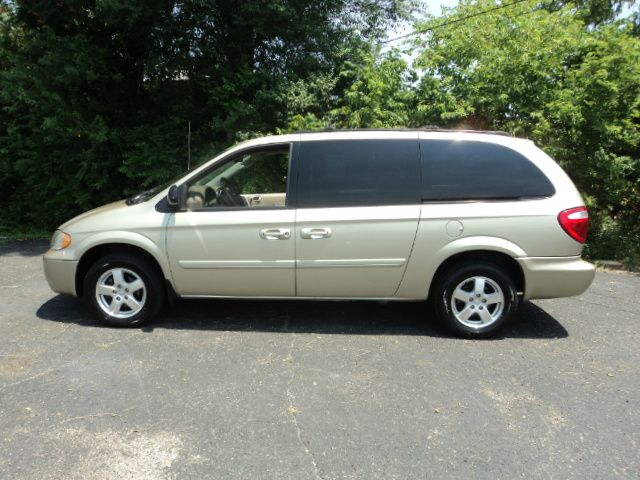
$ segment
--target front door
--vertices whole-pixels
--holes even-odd
[[[295,296],[295,242],[293,238],[295,211],[289,207],[287,194],[291,148],[290,144],[278,144],[242,151],[218,162],[193,180],[188,180],[187,209],[173,214],[167,225],[167,252],[177,293],[184,296]]]

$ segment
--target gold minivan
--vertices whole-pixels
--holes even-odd
[[[112,325],[133,326],[155,317],[167,298],[374,299],[405,301],[432,300],[436,316],[460,336],[479,337],[491,335],[512,316],[521,300],[578,295],[585,291],[594,279],[595,266],[580,259],[590,217],[581,197],[566,173],[531,141],[489,132],[423,130],[367,130],[300,133],[259,138],[236,145],[173,183],[87,212],[65,223],[54,233],[49,251],[44,256],[44,272],[53,291],[82,297],[99,317]]]

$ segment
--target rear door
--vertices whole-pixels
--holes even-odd
[[[296,277],[297,295],[304,297],[390,297],[394,295],[400,283],[411,253],[420,214],[420,171],[418,134],[413,132],[393,132],[394,137],[387,139],[343,139],[308,141],[301,142],[297,196],[296,237]]]

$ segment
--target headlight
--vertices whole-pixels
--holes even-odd
[[[60,230],[56,230],[51,240],[51,244],[50,248],[53,250],[63,250],[71,245],[71,236],[68,234]]]

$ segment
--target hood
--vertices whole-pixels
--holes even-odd
[[[88,211],[77,216],[66,222],[58,228],[63,231],[84,230],[84,231],[93,230],[91,227],[91,223],[95,220],[100,220],[100,229],[104,229],[105,221],[105,217],[112,216],[116,217],[120,211],[130,208],[126,205],[125,200],[120,200],[115,202],[104,205]]]

